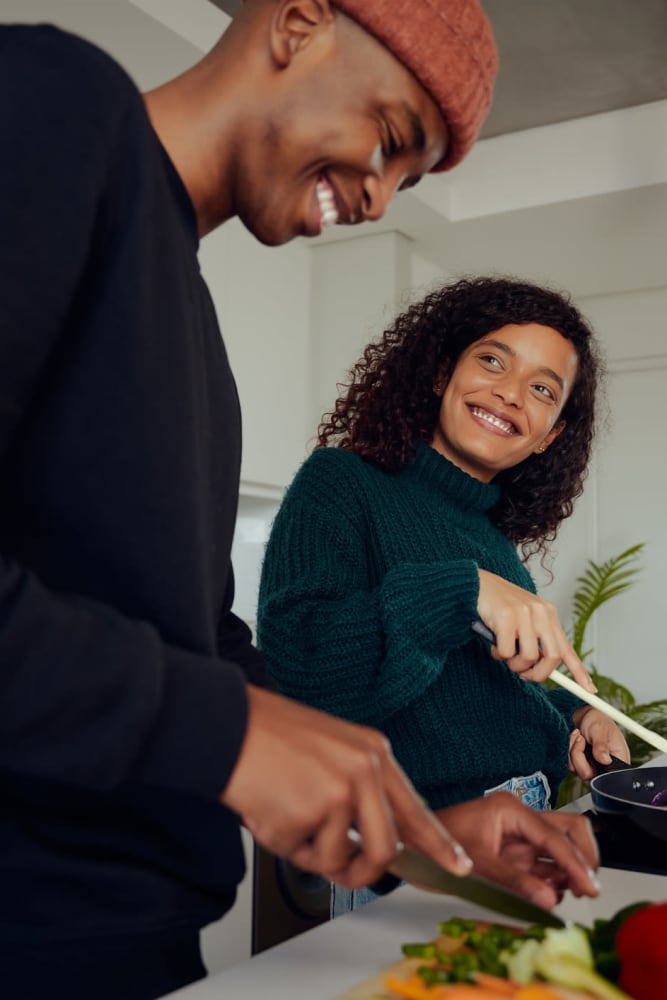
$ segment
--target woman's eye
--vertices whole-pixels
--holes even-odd
[[[480,355],[480,360],[494,367],[501,367],[501,364],[498,358],[492,355]]]
[[[548,386],[544,385],[536,385],[534,387],[537,392],[545,396],[550,399],[555,401],[556,398],[554,393]]]

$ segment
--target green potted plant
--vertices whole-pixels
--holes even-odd
[[[645,543],[639,543],[599,564],[589,559],[583,574],[577,578],[577,586],[572,599],[572,623],[571,639],[573,647],[588,669],[598,689],[598,696],[647,728],[667,738],[667,698],[640,704],[627,687],[599,672],[591,660],[593,650],[585,646],[586,631],[592,617],[599,607],[631,586],[640,570],[637,561]],[[557,805],[559,807],[586,793],[588,784],[570,773],[564,780],[560,787]],[[633,764],[639,767],[655,754],[655,750],[634,734],[626,731],[624,734],[629,747]],[[554,686],[550,680],[547,685]]]

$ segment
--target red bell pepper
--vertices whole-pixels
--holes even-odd
[[[615,946],[620,965],[619,987],[634,1000],[659,1000],[667,995],[667,901],[645,906],[629,916],[621,926],[616,937]]]

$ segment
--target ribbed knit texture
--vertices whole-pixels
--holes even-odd
[[[491,106],[494,84],[498,66],[498,55],[491,27],[479,0],[339,0],[335,0],[335,6],[373,35],[407,67],[436,102],[448,126],[450,142],[445,156],[433,169],[437,171],[450,169],[465,157],[474,143]]]
[[[564,690],[551,692],[525,681],[491,658],[486,644],[470,632],[476,613],[480,567],[534,592],[534,584],[512,545],[489,520],[488,513],[498,499],[498,488],[467,475],[424,443],[418,444],[415,462],[394,475],[337,448],[317,449],[299,470],[276,517],[264,559],[258,606],[258,643],[266,657],[269,670],[283,693],[336,715],[380,728],[389,737],[398,760],[434,809],[473,797],[509,778],[544,769],[554,793],[567,770],[567,750],[572,712],[580,702]]]

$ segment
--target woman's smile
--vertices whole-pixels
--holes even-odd
[[[488,483],[501,471],[518,465],[534,453],[543,453],[563,428],[564,424],[559,418],[575,379],[577,370],[577,355],[573,344],[556,330],[536,323],[510,324],[489,333],[466,348],[459,358],[444,388],[439,415],[431,440],[432,447],[474,477]]]
[[[471,413],[475,419],[487,425],[492,432],[497,432],[503,435],[511,436],[519,433],[513,422],[503,418],[491,410],[477,405],[468,404]]]

